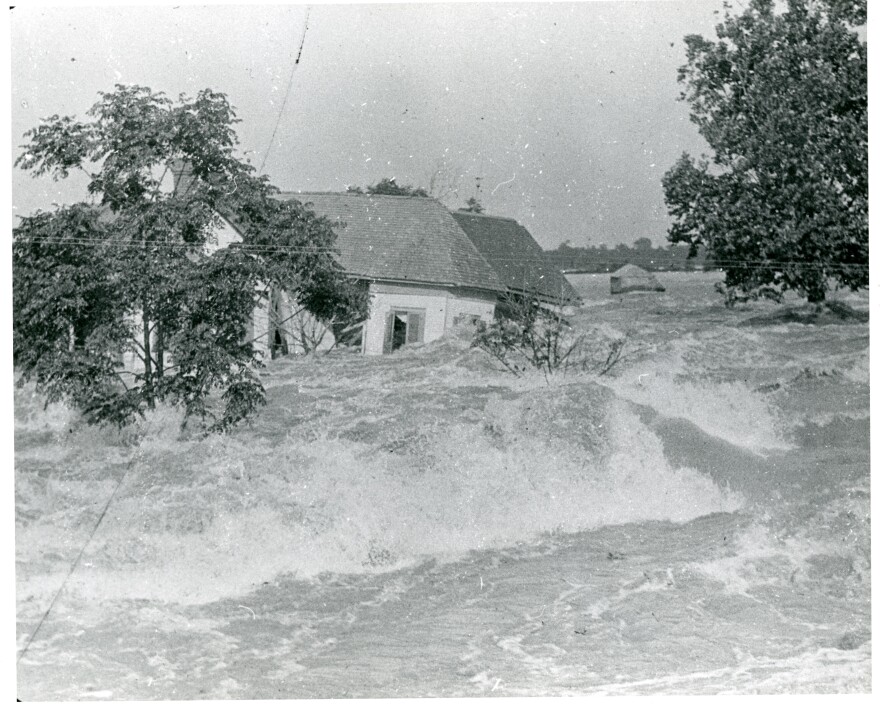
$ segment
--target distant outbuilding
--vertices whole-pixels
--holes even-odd
[[[666,291],[653,274],[635,265],[627,264],[612,274],[610,278],[610,294],[619,294],[636,291],[657,292]]]

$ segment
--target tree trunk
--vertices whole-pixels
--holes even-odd
[[[155,406],[152,390],[153,375],[150,332],[149,311],[145,302],[143,309],[143,323],[144,375],[144,388],[147,395],[147,404],[151,409]]]
[[[156,336],[156,373],[157,381],[161,383],[164,372],[164,335],[161,322],[157,322],[155,326]]]
[[[809,285],[806,291],[807,292],[806,296],[809,304],[820,309],[825,302],[826,292],[824,282],[820,284]]]

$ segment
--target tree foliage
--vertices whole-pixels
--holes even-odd
[[[206,89],[193,99],[182,96],[175,102],[143,86],[117,86],[114,92],[102,93],[84,121],[53,115],[25,135],[28,141],[15,165],[39,175],[49,174],[59,181],[75,169],[88,173],[91,200],[22,218],[13,235],[13,356],[23,380],[34,380],[50,400],[65,400],[81,408],[90,421],[124,424],[162,400],[184,406],[186,418],[195,417],[212,429],[223,430],[248,417],[265,399],[257,373],[262,358],[245,335],[255,306],[274,288],[287,290],[320,318],[359,318],[366,308],[364,295],[345,278],[335,259],[333,225],[296,202],[274,200],[275,189],[249,165],[236,158],[235,114],[225,95]],[[242,232],[244,240],[217,250],[216,235],[224,217]],[[126,373],[122,355],[135,353],[142,367]],[[165,190],[174,166],[177,174],[174,190]]]
[[[466,212],[470,212],[478,214],[481,214],[485,212],[485,210],[479,200],[474,197],[472,197],[467,200],[466,205],[459,210]]]
[[[714,268],[712,262],[706,258],[704,246],[699,246],[693,256],[688,245],[665,245],[654,248],[649,238],[640,238],[631,246],[621,243],[611,249],[603,243],[599,246],[574,247],[567,241],[563,241],[557,249],[545,251],[545,257],[559,269],[566,272],[595,273],[603,273],[614,272],[629,263],[649,271],[679,271],[710,270]]]
[[[784,12],[777,12],[775,0],[752,0],[740,15],[732,15],[729,7],[714,42],[696,34],[686,37],[687,63],[679,69],[679,79],[685,86],[682,96],[691,106],[691,118],[711,148],[712,158],[683,155],[663,178],[666,202],[674,222],[668,237],[672,242],[706,246],[710,257],[726,270],[726,290],[731,301],[793,290],[813,303],[822,303],[832,280],[853,290],[867,287],[868,222],[867,161],[867,50],[856,29],[865,19],[865,0],[787,0]]]
[[[357,186],[353,186],[346,189],[351,193],[362,193],[384,195],[406,196],[419,197],[429,197],[427,190],[420,187],[414,187],[410,185],[398,185],[395,178],[383,178],[374,185],[366,187],[366,191]]]

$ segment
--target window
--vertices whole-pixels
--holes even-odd
[[[424,341],[425,310],[393,309],[386,317],[385,336],[383,353],[389,353],[397,350],[406,344],[419,343]]]
[[[466,314],[462,313],[455,316],[453,320],[453,327],[476,327],[481,320],[480,315],[474,314]]]

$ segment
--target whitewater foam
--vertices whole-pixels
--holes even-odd
[[[439,429],[425,427],[412,437],[414,445],[390,451],[341,439],[322,438],[307,443],[291,439],[271,449],[231,439],[212,438],[173,456],[188,487],[147,487],[149,458],[141,460],[89,552],[70,587],[86,597],[140,597],[200,603],[241,592],[286,572],[308,577],[323,572],[376,572],[413,564],[428,556],[448,557],[480,548],[499,547],[532,540],[546,532],[566,533],[643,520],[686,521],[712,512],[736,510],[742,499],[693,469],[670,467],[663,454],[662,442],[623,402],[609,404],[595,431],[606,434],[607,448],[585,449],[591,441],[566,442],[538,429],[524,437],[501,438],[484,424],[462,423]]]
[[[708,434],[761,455],[777,450],[788,450],[791,446],[785,441],[778,413],[766,395],[758,392],[742,381],[719,381],[699,376],[699,370],[693,364],[695,350],[700,349],[699,356],[705,358],[706,343],[697,340],[690,334],[673,341],[663,353],[659,354],[648,364],[640,364],[630,367],[617,378],[609,378],[602,381],[619,396],[632,402],[650,407],[663,416],[687,420]]]

